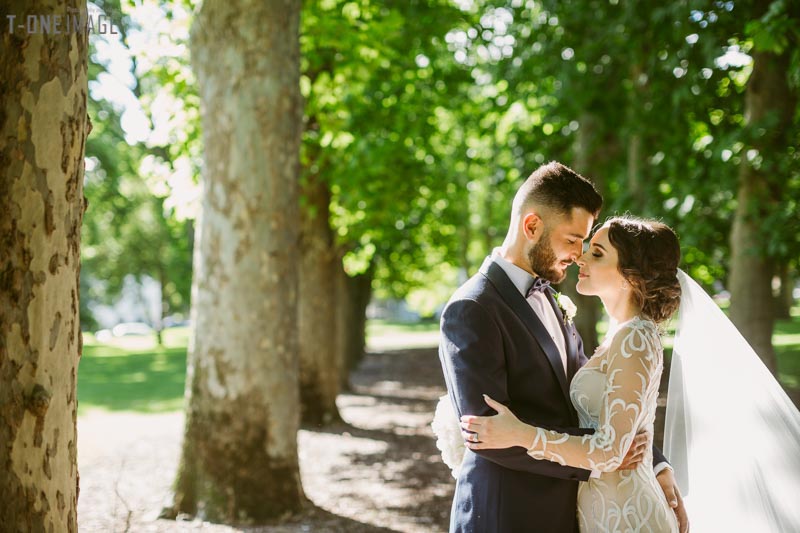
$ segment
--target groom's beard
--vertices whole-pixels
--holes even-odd
[[[533,246],[528,253],[528,260],[532,270],[534,272],[542,278],[554,283],[560,283],[566,276],[566,271],[560,271],[555,267],[559,262],[551,245],[550,232],[546,230],[537,244]]]

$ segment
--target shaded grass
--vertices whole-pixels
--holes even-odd
[[[412,323],[385,320],[381,319],[368,320],[366,328],[367,332],[367,337],[377,337],[401,333],[405,334],[417,332],[425,332],[438,331],[439,325],[439,321],[434,319],[427,319]]]
[[[791,319],[777,321],[773,336],[773,342],[778,362],[778,376],[783,385],[791,388],[800,389],[800,307],[795,307]]]

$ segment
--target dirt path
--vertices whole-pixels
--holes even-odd
[[[79,504],[79,530],[83,532],[157,532],[206,531],[210,532],[257,531],[281,533],[300,532],[396,532],[421,533],[446,531],[454,483],[446,466],[442,464],[429,426],[437,398],[445,391],[436,351],[432,349],[413,349],[370,354],[352,378],[353,390],[337,399],[344,423],[322,429],[304,428],[298,436],[302,481],[310,503],[303,514],[270,527],[244,530],[195,521],[170,521],[157,519],[160,509],[168,501],[178,459],[183,426],[182,412],[153,415],[95,412],[79,418],[79,462],[81,481]]]

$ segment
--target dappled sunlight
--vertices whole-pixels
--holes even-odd
[[[340,395],[337,401],[343,422],[320,428],[302,428],[298,435],[298,451],[303,488],[313,505],[299,517],[268,529],[271,533],[305,531],[389,532],[426,533],[446,531],[454,483],[436,448],[430,426],[436,399],[445,391],[435,349],[369,354],[352,376],[354,391]],[[160,379],[170,375],[182,378],[184,369],[174,361],[180,354],[135,354],[94,358],[99,367],[86,372],[102,383],[99,373],[117,377],[104,396],[96,391],[88,393],[100,383],[92,383],[83,391],[94,401],[81,409],[79,457],[82,487],[79,512],[81,531],[123,531],[128,520],[133,531],[180,531],[201,528],[212,533],[237,531],[233,528],[196,521],[174,522],[156,519],[161,507],[168,502],[177,467],[184,424],[183,412],[149,414],[160,404],[183,400],[174,393],[172,400],[153,400],[156,389],[140,389],[140,398],[126,397],[115,403],[111,390],[129,393],[145,384],[136,381],[144,375]]]

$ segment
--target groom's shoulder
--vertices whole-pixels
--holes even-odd
[[[448,306],[456,302],[471,301],[482,304],[489,304],[493,298],[495,292],[492,284],[483,272],[477,272],[459,287],[453,294],[448,302]]]

